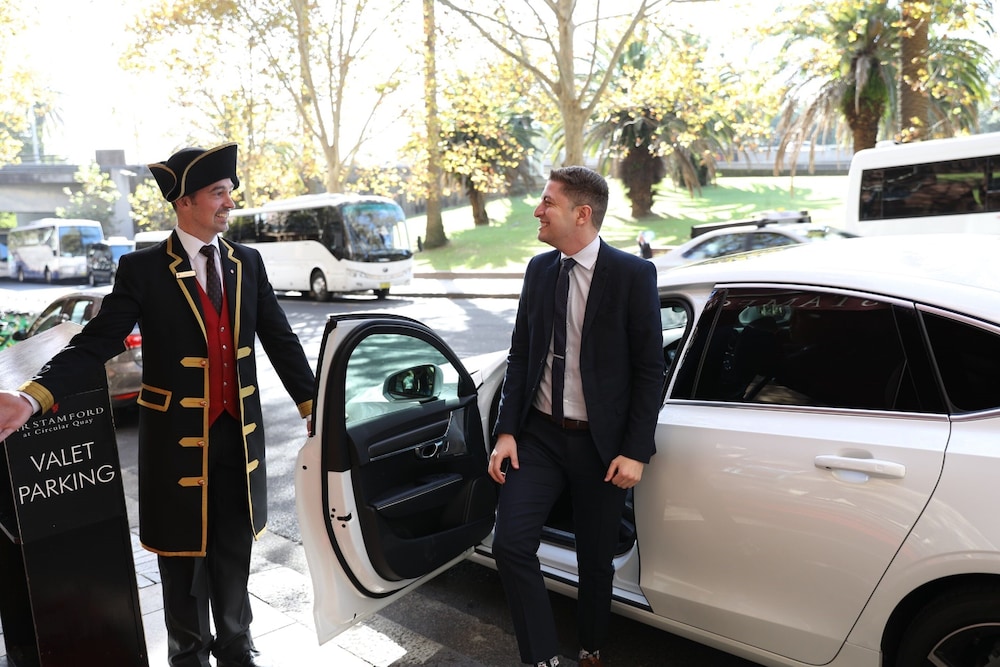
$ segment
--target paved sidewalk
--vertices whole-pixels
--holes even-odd
[[[253,550],[249,588],[254,619],[251,627],[257,647],[270,664],[279,667],[364,667],[412,664],[455,664],[452,659],[437,655],[442,647],[378,615],[349,630],[321,647],[318,643],[312,618],[312,589],[302,545],[266,532]],[[141,548],[135,524],[136,502],[127,498],[126,503],[131,521],[131,533],[138,594],[150,667],[167,667],[167,639],[163,616],[162,591],[156,555]],[[7,657],[2,631],[0,631],[0,667],[16,667]],[[128,665],[104,665],[100,667],[132,667]],[[93,667],[93,663],[81,662],[81,666]]]
[[[464,298],[518,298],[520,293],[523,281],[523,273],[482,271],[462,273],[452,272],[416,272],[410,285],[395,287],[390,290],[390,295],[405,296]]]

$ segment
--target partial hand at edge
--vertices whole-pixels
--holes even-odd
[[[510,434],[500,434],[497,439],[496,445],[490,456],[488,470],[490,477],[500,484],[504,484],[506,474],[503,470],[503,465],[505,460],[509,460],[511,468],[519,469],[519,464],[517,454],[517,445],[514,436]]]
[[[604,482],[610,482],[619,488],[626,489],[634,487],[641,479],[645,463],[620,455],[612,460],[605,478]]]
[[[10,435],[26,423],[33,413],[33,408],[30,402],[16,391],[0,391],[0,440],[4,440]]]

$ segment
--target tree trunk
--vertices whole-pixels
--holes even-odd
[[[428,164],[427,168],[428,174],[425,239],[423,245],[428,248],[434,248],[446,245],[448,240],[445,234],[441,210],[441,176],[442,170],[439,143],[440,131],[436,99],[436,30],[434,8],[434,0],[423,0],[425,48],[425,102],[427,139]]]
[[[868,101],[862,101],[859,111],[853,118],[848,121],[853,133],[853,149],[855,153],[863,149],[876,147],[879,123],[885,112],[885,105]]]
[[[904,142],[917,141],[926,138],[929,131],[928,123],[929,113],[929,98],[926,90],[930,20],[929,7],[933,3],[927,0],[906,0],[901,3],[903,22],[901,49],[902,65],[899,85],[900,95],[900,140]],[[927,12],[920,8],[926,3],[928,7]]]
[[[475,226],[489,226],[489,219],[486,211],[484,194],[475,187],[474,185],[470,184],[467,189],[467,195],[471,205],[473,216]]]
[[[653,202],[653,190],[655,185],[661,181],[664,173],[661,158],[650,153],[645,144],[629,150],[621,162],[619,168],[619,175],[626,189],[626,194],[631,203],[631,213],[633,218],[640,219],[651,215]]]

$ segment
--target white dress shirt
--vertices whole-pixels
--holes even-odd
[[[564,418],[587,421],[588,417],[583,392],[580,368],[580,357],[582,328],[593,275],[600,245],[600,238],[596,237],[590,244],[572,256],[561,255],[561,259],[572,257],[577,264],[569,274],[569,293],[567,305],[567,327],[564,384]],[[534,402],[534,407],[547,414],[552,414],[552,365],[553,353],[551,340],[549,350],[546,359],[546,366]]]
[[[207,292],[206,285],[207,257],[201,253],[201,248],[206,245],[214,245],[216,249],[216,258],[215,267],[218,273],[220,284],[224,284],[222,276],[221,250],[217,235],[209,244],[177,227],[175,229],[182,245],[188,255],[200,286]]]

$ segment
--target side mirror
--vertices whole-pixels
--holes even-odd
[[[27,339],[27,330],[18,330],[13,332],[11,336],[12,339],[18,341],[22,341]]]
[[[441,369],[432,363],[408,368],[391,375],[386,379],[383,385],[383,396],[390,401],[413,400],[428,400],[436,397],[440,394],[443,377]]]

